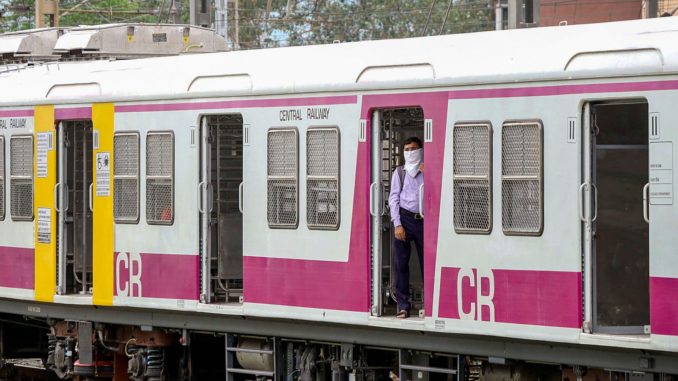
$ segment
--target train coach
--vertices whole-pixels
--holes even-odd
[[[34,66],[0,74],[0,305],[5,323],[2,338],[4,358],[38,352],[48,367],[64,379],[291,379],[314,380],[398,379],[544,379],[622,377],[627,380],[668,380],[678,372],[678,210],[673,195],[678,88],[678,18],[666,18],[596,25],[560,27],[121,61],[77,62]],[[424,217],[424,264],[412,261],[411,296],[417,312],[407,319],[395,319],[392,230],[386,201],[394,168],[402,162],[402,142],[412,135],[423,140],[425,174],[419,202]],[[44,340],[20,340],[28,330]]]

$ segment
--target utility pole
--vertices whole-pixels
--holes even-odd
[[[234,49],[239,49],[240,45],[239,44],[239,0],[234,0],[234,24],[235,22],[234,29]]]
[[[647,17],[650,18],[654,18],[658,17],[659,9],[658,4],[658,0],[649,0],[647,3]]]
[[[59,7],[58,0],[35,0],[35,27],[38,28],[51,27],[55,27],[59,26]],[[45,23],[45,20],[46,16],[48,20],[47,26]]]
[[[189,0],[189,13],[190,11],[189,23],[193,25],[205,27],[211,27],[212,19],[207,1],[208,0]]]

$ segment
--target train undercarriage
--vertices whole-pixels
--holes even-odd
[[[271,322],[269,333],[257,328],[266,322],[252,322],[250,332],[243,332],[240,325],[234,333],[192,328],[161,328],[149,325],[135,325],[10,315],[4,315],[0,320],[0,381],[74,380],[79,381],[116,381],[120,380],[149,381],[225,380],[230,381],[258,380],[311,381],[437,381],[470,381],[567,380],[672,381],[678,378],[655,370],[671,359],[649,355],[639,358],[639,366],[647,366],[647,371],[579,365],[565,352],[560,352],[563,361],[543,361],[534,355],[533,360],[481,354],[470,344],[467,353],[450,353],[438,350],[442,341],[432,340],[428,351],[423,343],[408,340],[398,335],[379,343],[367,337],[363,342],[354,340],[347,327],[346,335],[335,335],[342,329],[326,328],[335,340],[319,337],[310,330],[307,339],[296,335],[269,335],[284,326]],[[606,363],[604,350],[600,350],[600,364]],[[28,359],[33,359],[34,366],[26,366]],[[507,356],[512,352],[505,345]],[[386,344],[399,341],[400,345]],[[461,346],[469,342],[462,339]],[[591,356],[584,351],[583,356]]]

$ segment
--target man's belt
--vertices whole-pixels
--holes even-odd
[[[408,210],[401,208],[400,209],[400,214],[414,218],[416,220],[423,220],[423,215],[422,215],[419,213],[414,213]]]

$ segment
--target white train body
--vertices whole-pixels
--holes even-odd
[[[489,336],[540,342],[678,352],[678,203],[673,201],[673,167],[678,165],[674,142],[678,142],[678,77],[677,18],[630,22],[289,48],[113,62],[70,63],[35,67],[0,75],[0,135],[4,140],[4,218],[0,222],[0,258],[7,264],[0,269],[0,297],[22,301],[180,311],[198,316],[228,315],[334,323],[449,334]],[[374,124],[382,121],[382,110],[421,108],[426,171],[423,198],[425,237],[422,317],[396,321],[387,314],[383,283],[373,265],[382,266],[381,250],[373,250],[381,208],[374,168],[381,162]],[[64,123],[84,120],[93,123],[93,158],[114,157],[113,144],[117,135],[131,132],[138,140],[137,180],[138,211],[131,223],[114,222],[115,164],[92,171],[92,284],[82,293],[67,291],[71,281],[60,280],[59,210],[64,210],[59,185],[59,135]],[[205,182],[206,118],[219,115],[236,116],[242,125],[242,186],[236,200],[242,210],[242,231],[219,237],[224,242],[242,240],[242,298],[228,303],[210,300],[209,261],[201,257],[205,210],[214,208],[213,192]],[[595,181],[610,174],[605,155],[622,154],[621,167],[633,167],[632,149],[648,152],[647,190],[633,188],[635,208],[646,208],[648,234],[616,229],[614,234],[637,234],[647,242],[647,305],[629,302],[629,308],[646,318],[606,324],[602,288],[626,283],[625,274],[616,280],[601,280],[616,267],[601,260],[603,225],[626,220],[597,207],[620,196]],[[320,128],[337,141],[338,172],[327,177],[337,197],[331,223],[318,229],[311,221],[309,164],[310,133]],[[12,217],[12,176],[10,140],[21,135],[34,137],[34,214],[23,220]],[[640,111],[647,127],[642,143],[596,144],[588,130],[625,123],[619,113]],[[149,203],[147,187],[155,181],[150,167],[166,165],[170,157],[172,165],[158,171],[161,184],[171,184],[171,209],[159,210]],[[471,179],[486,196],[455,205],[455,184]],[[469,139],[475,156],[455,159],[455,130]],[[150,136],[158,133],[173,143],[149,163]],[[521,155],[522,175],[511,177],[509,154]],[[275,181],[288,181],[275,206],[271,206]],[[519,128],[523,147],[508,146],[512,127]],[[295,166],[282,168],[280,178],[270,172],[277,160]],[[463,161],[471,157],[476,172],[465,178]],[[524,190],[510,193],[511,181],[524,181]],[[296,212],[284,206],[295,199]],[[284,144],[273,147],[271,141],[279,137]],[[515,219],[524,214],[526,225]]]

